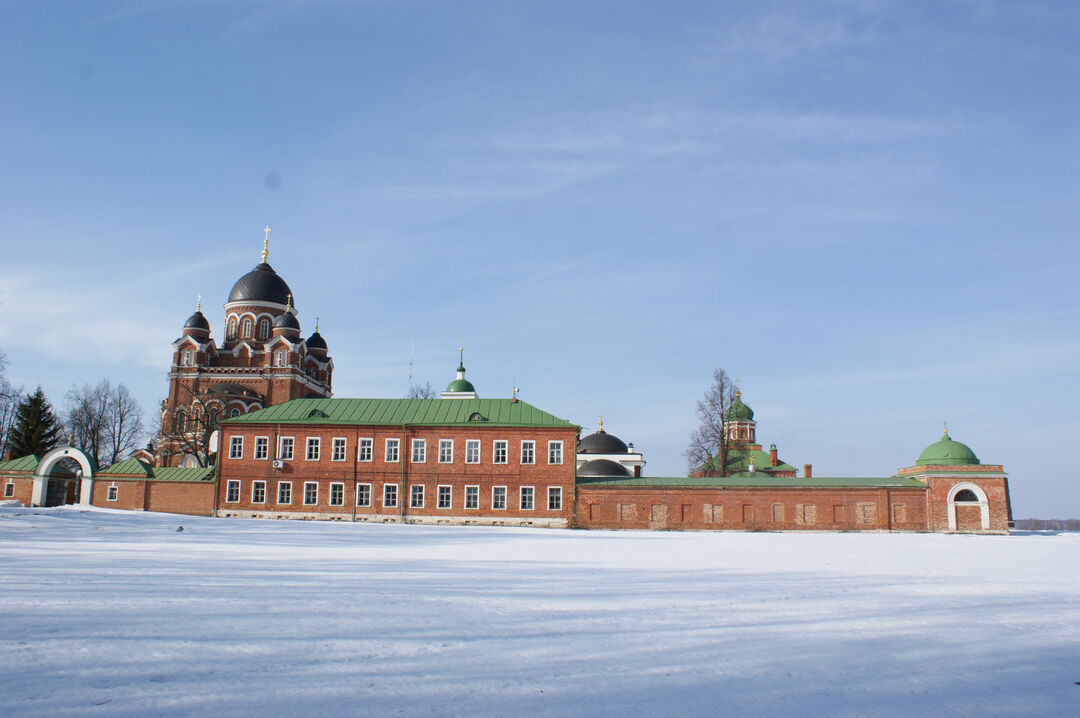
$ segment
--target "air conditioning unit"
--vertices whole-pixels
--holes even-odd
[[[273,460],[272,463],[272,467],[275,469],[282,469],[284,466],[284,461],[282,460]]]

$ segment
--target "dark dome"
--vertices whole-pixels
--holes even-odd
[[[306,340],[306,347],[309,349],[320,349],[325,350],[328,348],[325,340],[317,330]]]
[[[622,454],[629,453],[628,446],[618,438],[600,429],[596,432],[581,439],[578,444],[577,449],[577,453],[596,454]]]
[[[273,325],[274,328],[286,328],[300,330],[300,325],[295,315],[291,311],[287,311],[275,318]]]
[[[211,329],[208,321],[202,313],[202,312],[198,310],[187,319],[184,325],[184,329],[200,329],[208,331]]]
[[[257,301],[273,302],[284,305],[288,304],[291,290],[287,284],[272,268],[268,263],[264,262],[259,264],[252,270],[240,278],[234,285],[229,296],[228,302]]]
[[[597,459],[587,462],[577,469],[577,476],[582,477],[630,477],[631,473],[622,465],[614,461],[606,459]]]

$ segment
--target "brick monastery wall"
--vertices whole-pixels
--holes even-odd
[[[950,530],[948,496],[953,487],[959,484],[972,484],[980,488],[987,497],[989,520],[988,532],[1003,533],[1008,532],[1010,517],[1007,479],[1002,477],[982,478],[974,474],[970,476],[930,477],[925,479],[929,486],[927,493],[927,502],[930,510],[928,520],[929,531],[946,532]],[[982,531],[981,514],[978,506],[956,504],[958,531]]]
[[[97,476],[93,482],[91,504],[98,507],[141,511],[145,510],[158,512],[208,516],[212,515],[215,487],[214,482],[160,481],[150,479]],[[115,488],[115,500],[109,500],[110,488]]]

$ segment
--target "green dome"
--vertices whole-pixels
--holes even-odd
[[[446,392],[476,392],[472,383],[465,379],[455,379],[447,385]]]
[[[734,403],[729,407],[726,417],[727,421],[753,421],[754,413],[750,407],[742,402],[741,397],[741,393],[737,392]]]
[[[946,432],[940,440],[927,447],[919,456],[916,465],[920,466],[929,465],[979,465],[979,460],[971,449],[964,444],[953,440]]]

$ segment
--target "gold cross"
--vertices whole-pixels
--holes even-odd
[[[262,251],[261,256],[262,263],[267,263],[268,259],[268,235],[271,230],[267,224],[264,229],[264,246]]]
[[[200,293],[197,297],[197,311],[201,311],[201,295]]]

